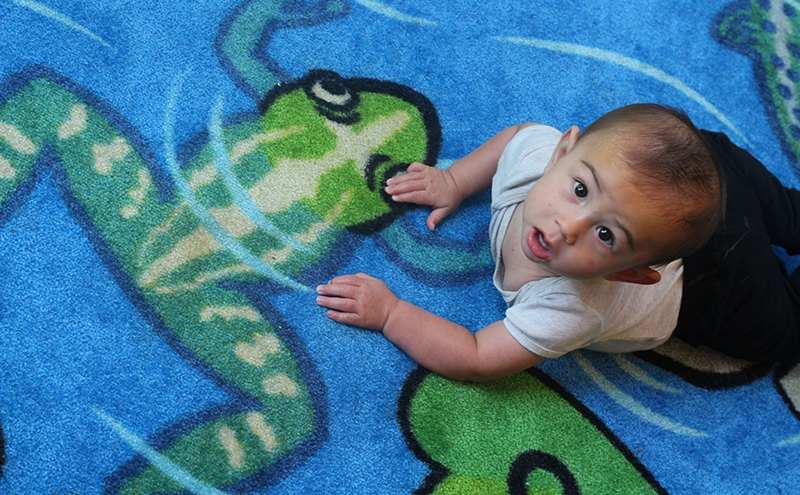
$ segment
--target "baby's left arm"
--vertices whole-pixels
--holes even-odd
[[[381,280],[360,273],[337,277],[327,284],[318,286],[318,305],[329,308],[328,316],[335,321],[383,332],[386,338],[402,349],[419,364],[432,371],[456,380],[486,381],[507,376],[540,363],[547,359],[530,352],[518,343],[508,331],[501,320],[493,323],[474,334],[464,327],[397,298]]]

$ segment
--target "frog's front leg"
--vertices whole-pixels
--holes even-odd
[[[8,207],[10,198],[20,194],[36,166],[53,165],[56,182],[113,274],[134,302],[174,348],[237,398],[236,412],[212,410],[202,421],[180,427],[181,435],[168,441],[153,439],[167,457],[193,474],[197,479],[214,486],[231,486],[263,473],[284,456],[320,433],[317,407],[296,360],[297,353],[287,346],[279,328],[265,319],[239,291],[221,287],[210,281],[167,292],[142,282],[145,272],[172,241],[198,229],[198,218],[185,214],[186,208],[178,196],[166,202],[158,187],[166,185],[143,157],[150,155],[116,115],[98,109],[106,106],[83,90],[44,69],[31,69],[29,79],[0,104],[0,206]],[[135,493],[180,491],[171,479],[148,468],[140,473],[126,472],[120,486]],[[239,260],[221,252],[222,266],[237,266]],[[42,159],[44,150],[50,149],[58,159]],[[199,472],[192,466],[204,466]]]
[[[244,92],[257,99],[261,98],[277,84],[289,82],[291,78],[267,52],[263,47],[268,46],[268,41],[279,29],[307,27],[349,15],[349,3],[335,0],[310,1],[282,0],[243,0],[221,24],[215,43],[218,57],[231,78]]]

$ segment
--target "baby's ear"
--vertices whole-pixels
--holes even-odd
[[[576,126],[572,126],[563,134],[551,156],[546,168],[546,170],[556,163],[573,148],[580,135],[580,129]]]
[[[632,283],[644,285],[651,285],[660,281],[661,277],[660,273],[647,266],[642,267],[633,268],[612,273],[603,277],[607,280],[612,281]]]

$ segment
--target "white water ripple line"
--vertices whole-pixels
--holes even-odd
[[[634,363],[624,354],[612,354],[611,356],[617,364],[633,378],[641,383],[662,391],[676,394],[680,393],[680,391],[662,383],[652,377]]]
[[[196,495],[227,495],[227,494],[198,480],[182,468],[159,453],[151,447],[141,438],[132,433],[123,425],[101,410],[93,407],[93,411],[133,449],[148,460],[152,464],[167,476],[191,492]]]
[[[590,363],[588,359],[583,356],[578,352],[574,352],[573,356],[580,366],[603,391],[617,403],[641,419],[649,423],[668,431],[679,434],[697,437],[707,437],[708,434],[682,425],[663,416],[649,409],[618,388]]]
[[[800,434],[793,436],[786,439],[777,443],[775,447],[783,447],[800,445]]]
[[[175,78],[165,114],[164,133],[164,142],[165,154],[168,170],[174,182],[184,201],[196,215],[207,232],[221,245],[238,257],[240,261],[253,270],[267,277],[292,289],[307,292],[313,292],[311,289],[280,273],[266,262],[252,254],[234,236],[224,229],[210,213],[200,203],[190,186],[183,177],[175,150],[173,130],[174,122],[174,108],[185,78],[186,73]]]
[[[208,128],[210,141],[214,153],[217,169],[231,193],[237,206],[251,222],[272,236],[295,249],[306,253],[311,252],[309,248],[292,237],[279,229],[266,218],[244,188],[240,184],[233,173],[231,160],[223,141],[222,120],[223,96],[220,94],[212,111]]]
[[[38,2],[31,0],[9,0],[13,3],[31,10],[45,17],[52,19],[93,39],[105,46],[116,51],[116,49],[102,38],[80,24],[72,20],[65,15]]]
[[[521,44],[563,53],[578,55],[616,64],[636,71],[651,77],[678,90],[696,102],[713,115],[752,148],[752,144],[738,128],[723,114],[699,93],[675,77],[657,68],[636,59],[614,52],[572,43],[552,41],[534,38],[504,37],[494,37],[500,41]]]
[[[369,9],[393,19],[409,23],[432,26],[436,26],[438,24],[426,19],[412,16],[399,11],[389,6],[373,0],[352,0],[355,2]]]

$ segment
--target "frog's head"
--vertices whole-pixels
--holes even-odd
[[[427,98],[408,87],[396,83],[366,78],[344,78],[332,71],[314,69],[305,76],[291,83],[277,86],[260,103],[262,129],[296,129],[292,136],[277,143],[267,151],[269,161],[276,167],[297,167],[296,174],[313,175],[314,187],[303,196],[292,199],[323,217],[330,217],[336,211],[334,222],[352,231],[370,233],[379,230],[391,222],[405,205],[393,202],[383,189],[388,179],[404,172],[410,163],[417,161],[431,165],[436,162],[441,142],[441,131],[436,110]]]

